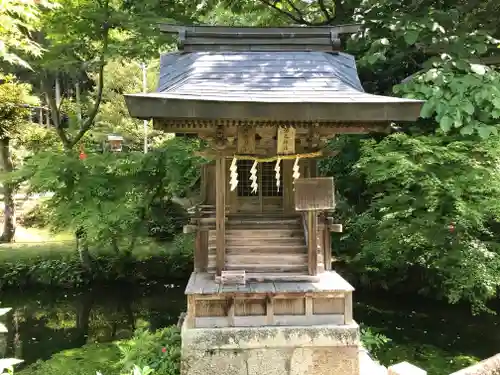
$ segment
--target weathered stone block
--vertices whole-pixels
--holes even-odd
[[[331,375],[359,375],[359,332],[358,325],[354,323],[349,325],[327,325],[304,327],[262,327],[240,328],[213,328],[209,329],[189,328],[184,324],[182,330],[182,375]]]

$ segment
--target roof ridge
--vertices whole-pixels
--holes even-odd
[[[359,30],[360,25],[347,25],[316,27],[234,27],[212,26],[183,26],[162,24],[159,29],[164,33],[177,34],[179,51],[188,52],[217,51],[237,52],[248,51],[265,51],[269,52],[290,51],[309,51],[336,52],[340,50],[341,44],[339,36],[343,34],[354,33]]]

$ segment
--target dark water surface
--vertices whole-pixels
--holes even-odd
[[[9,333],[0,335],[0,357],[15,357],[24,359],[26,364],[42,359],[47,359],[53,354],[62,350],[78,347],[90,342],[104,342],[129,337],[136,327],[148,324],[154,329],[176,323],[180,313],[185,310],[184,286],[172,285],[158,285],[140,289],[124,285],[119,287],[97,288],[85,291],[69,291],[8,292],[0,295],[0,305],[14,310],[1,320],[7,325]],[[357,321],[378,329],[393,340],[393,345],[433,346],[450,355],[465,355],[486,358],[500,351],[500,329],[498,317],[492,315],[472,316],[467,308],[450,306],[420,299],[396,297],[392,295],[357,292],[354,315]]]

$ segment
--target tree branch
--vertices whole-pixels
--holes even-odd
[[[336,17],[332,15],[328,10],[324,2],[324,0],[318,0],[318,3],[319,7],[325,18],[325,22],[327,20],[330,22]],[[341,0],[336,0],[339,1]]]
[[[329,16],[325,19],[321,21],[315,22],[307,21],[302,12],[295,6],[291,0],[285,0],[288,5],[293,8],[297,15],[280,8],[276,5],[280,0],[258,0],[262,3],[281,13],[295,22],[295,23],[308,26],[323,26],[330,25],[336,17],[332,16],[322,1],[324,8]]]
[[[275,10],[283,14],[295,22],[299,24],[307,25],[308,26],[312,26],[311,23],[304,19],[300,13],[299,13],[298,17],[293,14],[282,9],[277,6],[275,1],[263,0],[258,0],[265,5],[270,7]]]
[[[41,81],[42,81],[43,88],[45,92],[47,102],[55,129],[57,134],[61,140],[65,149],[72,149],[72,144],[64,130],[61,126],[60,115],[60,108],[57,104],[55,98],[50,94],[51,88],[48,82],[48,77],[44,77]]]
[[[107,53],[109,38],[109,28],[107,24],[103,25],[104,29],[103,38],[103,47],[101,53],[99,64],[98,80],[98,84],[96,98],[93,108],[86,120],[83,123],[79,131],[75,137],[70,141],[71,148],[78,143],[85,134],[91,127],[98,113],[100,105],[102,100],[104,84],[104,74],[105,58]]]

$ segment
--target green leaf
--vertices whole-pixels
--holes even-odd
[[[465,60],[458,60],[455,62],[455,66],[459,69],[468,71],[470,67],[470,65],[469,63],[464,61]]]
[[[433,103],[429,100],[427,101],[426,101],[422,107],[420,115],[423,118],[430,118],[434,112],[434,107]]]
[[[415,30],[406,30],[404,34],[404,38],[405,42],[409,45],[411,45],[415,44],[418,39],[419,35],[419,31]]]
[[[487,52],[488,48],[486,44],[481,43],[477,43],[479,44],[474,45],[474,47],[478,53],[482,54],[486,52]]]
[[[500,109],[500,98],[498,97],[497,97],[493,99],[492,102],[493,106],[498,109]]]
[[[493,132],[491,127],[489,126],[484,126],[484,125],[478,128],[478,132],[481,138],[485,139],[489,137],[489,135]]]
[[[474,126],[469,124],[469,125],[466,126],[461,128],[460,131],[461,134],[464,135],[469,135],[473,134],[474,130]]]
[[[470,102],[466,102],[464,106],[463,105],[463,110],[470,115],[474,115],[473,114],[475,110],[474,105]]]
[[[471,70],[475,73],[479,75],[484,75],[486,72],[486,68],[484,65],[478,64],[471,64]]]
[[[367,58],[367,62],[371,65],[375,64],[378,60],[378,55],[374,53],[375,54],[370,54]]]
[[[446,133],[453,127],[454,122],[452,118],[448,116],[444,116],[441,120],[440,122],[440,126],[442,130]]]
[[[390,44],[389,40],[387,38],[383,38],[380,40],[380,44],[384,46],[389,46]]]

